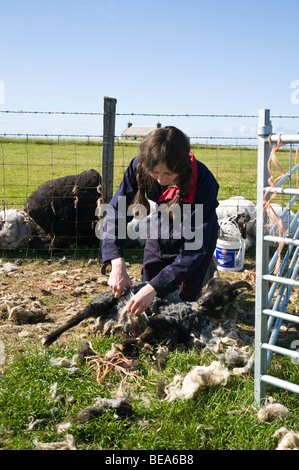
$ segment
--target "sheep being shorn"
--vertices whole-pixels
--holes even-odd
[[[97,318],[97,332],[100,336],[105,335],[111,335],[120,337],[124,340],[138,340],[140,344],[146,344],[155,345],[163,343],[170,347],[181,347],[188,348],[198,345],[204,348],[211,340],[216,341],[213,337],[213,330],[217,329],[219,324],[229,319],[229,323],[234,324],[239,311],[237,297],[246,289],[252,289],[248,282],[242,281],[232,283],[226,280],[215,277],[208,282],[206,290],[196,302],[183,302],[176,295],[172,294],[163,299],[157,297],[149,308],[142,315],[133,315],[126,310],[126,302],[128,298],[128,290],[119,299],[115,299],[111,291],[100,294],[81,311],[56,330],[49,334],[44,340],[44,345],[49,346],[59,338],[61,334],[87,318],[92,317]],[[134,284],[130,293],[136,293],[145,283]]]

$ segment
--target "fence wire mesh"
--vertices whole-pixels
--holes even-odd
[[[101,138],[96,139],[92,135],[84,138],[64,138],[60,136],[52,137],[45,136],[39,137],[2,137],[0,141],[0,166],[1,210],[2,220],[5,219],[5,213],[10,210],[23,211],[28,200],[38,191],[47,184],[47,199],[40,199],[40,205],[46,219],[49,205],[54,213],[58,206],[65,197],[71,200],[75,209],[76,197],[74,190],[79,175],[92,169],[98,172],[100,180],[102,172],[102,161],[103,143]],[[255,204],[256,184],[256,150],[254,146],[246,147],[238,144],[230,145],[230,139],[228,145],[209,144],[210,142],[192,144],[192,151],[196,158],[208,166],[218,181],[220,186],[219,199],[223,200],[233,196],[241,196],[251,200]],[[138,143],[130,142],[125,142],[116,136],[114,149],[113,190],[114,192],[122,180],[124,172],[132,158],[138,155],[139,149]],[[88,248],[78,240],[74,242],[71,236],[69,247],[78,252]],[[65,185],[69,182],[61,180],[64,188],[53,190],[58,178],[74,177],[67,189]],[[98,240],[94,239],[94,246],[98,247]],[[30,243],[26,248],[29,256]],[[5,251],[4,240],[1,247]],[[77,213],[75,221],[79,222]],[[91,224],[95,222],[93,217]]]
[[[100,180],[103,169],[103,133],[88,133],[84,134],[66,133],[66,135],[52,133],[22,132],[15,133],[4,132],[0,133],[0,175],[2,228],[8,210],[23,211],[27,200],[41,187],[47,183],[55,182],[59,178],[73,176],[77,179],[82,173],[93,169],[98,172]],[[207,165],[215,176],[220,186],[219,197],[220,201],[236,196],[242,197],[256,204],[257,158],[257,137],[253,135],[242,136],[224,135],[219,131],[219,135],[203,135],[198,132],[189,132],[189,136],[195,157]],[[164,119],[185,131],[182,120],[190,124],[190,119],[210,118],[213,122],[223,119],[227,120],[231,119],[239,123],[247,119],[256,119],[257,115],[245,114],[187,114],[116,113],[117,119],[143,119],[152,121]],[[125,170],[131,159],[138,155],[138,141],[126,141],[119,132],[115,137],[113,175],[113,191],[116,190],[122,179]],[[0,111],[2,114],[23,116],[32,115],[37,119],[49,116],[56,119],[59,114],[68,120],[73,116],[83,118],[104,116],[103,112],[86,113],[82,112],[30,111]],[[71,236],[67,248],[75,254],[89,252],[91,247]],[[48,195],[47,203],[54,212],[61,194],[51,190]],[[72,182],[69,188],[69,197],[75,208],[79,197],[73,191],[77,183]],[[2,236],[1,257],[14,255]],[[20,249],[25,250],[26,256],[30,256],[31,252],[27,237]],[[96,251],[96,257],[100,254],[99,240],[95,239],[93,247]],[[78,224],[78,211],[75,211],[75,224]],[[92,218],[90,224],[93,229],[96,220]],[[285,196],[282,194],[280,203],[284,204]],[[48,253],[52,256],[51,243]],[[272,116],[285,119],[286,116]],[[97,186],[99,199],[101,195]],[[66,248],[57,246],[58,250]],[[32,230],[29,235],[33,237]],[[197,130],[201,127],[196,125]],[[287,116],[294,118],[298,116]]]

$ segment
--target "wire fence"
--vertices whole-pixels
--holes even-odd
[[[103,123],[99,133],[13,132],[2,130],[0,134],[0,167],[1,213],[0,247],[3,258],[12,250],[24,246],[26,256],[33,250],[52,254],[54,248],[58,250],[71,249],[73,253],[89,251],[92,246],[99,254],[100,244],[94,235],[89,235],[96,223],[95,209],[103,194],[103,176],[105,172],[103,157],[105,150],[105,131]],[[113,116],[119,119],[135,118],[150,119],[151,123],[162,118],[182,129],[189,136],[194,156],[208,166],[220,184],[219,200],[223,200],[236,196],[242,197],[256,203],[257,155],[257,135],[224,135],[220,128],[219,135],[204,135],[198,132],[187,131],[201,118],[216,120],[235,120],[239,123],[258,118],[258,115],[206,114],[119,113],[115,112]],[[40,199],[40,212],[44,214],[44,218],[54,215],[61,218],[61,226],[74,225],[71,235],[59,236],[45,222],[41,222],[42,216],[38,219],[38,227],[30,228],[27,234],[25,229],[15,228],[17,235],[7,234],[8,226],[5,222],[12,211],[23,214],[28,205],[29,200],[41,193],[43,187],[49,192]],[[116,190],[131,159],[138,155],[138,145],[142,136],[132,140],[126,140],[119,130],[120,126],[125,129],[125,124],[119,124],[117,129],[113,134],[113,165],[108,165],[113,177],[113,192]],[[13,115],[58,116],[107,117],[107,112],[17,111],[9,110],[0,110],[0,114]],[[84,197],[78,193],[77,188],[80,175],[92,171],[93,180],[84,182]],[[88,235],[80,236],[80,223],[88,224],[84,217],[88,213],[90,218]],[[43,237],[48,241],[36,248],[31,239],[41,239],[40,234],[36,232],[40,228],[44,229]],[[11,240],[16,236],[21,236],[19,232],[26,235],[19,246]],[[28,220],[34,215],[31,211],[26,211],[24,221],[27,229]],[[299,116],[281,116],[272,116],[272,119],[295,119]],[[58,178],[64,185],[64,189],[57,189],[56,185]],[[91,194],[90,201],[86,201],[88,190]],[[61,203],[63,208],[59,217],[58,210]],[[70,178],[66,186],[62,178]],[[70,217],[67,213],[66,206],[72,213]],[[80,206],[81,197],[86,202]],[[196,123],[195,127],[200,128]]]

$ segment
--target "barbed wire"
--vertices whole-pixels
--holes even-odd
[[[216,118],[258,118],[258,115],[252,114],[191,114],[187,113],[183,114],[152,113],[133,113],[115,113],[116,116],[137,116],[160,117],[193,117]],[[101,112],[86,112],[64,111],[41,111],[7,110],[0,110],[0,113],[13,114],[31,114],[66,115],[81,115],[100,116],[107,115],[107,113]],[[295,119],[299,119],[299,115],[272,115],[271,118]]]
[[[26,136],[34,137],[77,137],[84,138],[82,137],[89,138],[87,137],[98,138],[103,138],[103,135],[82,134],[43,134],[33,133],[27,132],[29,133],[2,133],[1,132],[0,137],[28,137]]]
[[[28,111],[18,110],[20,111],[14,110],[0,110],[0,113],[15,114],[50,114],[75,115],[104,115],[104,113],[102,112],[76,112],[56,111]]]
[[[102,139],[103,135],[79,134],[48,134],[26,133],[0,133],[0,137],[58,137],[70,137],[89,138],[93,138]],[[194,139],[225,140],[255,140],[258,138],[251,136],[247,137],[235,136],[189,136],[190,139]],[[130,140],[124,140],[123,143],[134,143],[134,141]],[[120,139],[123,137],[120,135],[115,135],[115,139]]]

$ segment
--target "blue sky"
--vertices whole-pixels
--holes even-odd
[[[62,111],[75,112],[103,112],[103,96],[117,98],[117,113],[186,114],[228,114],[257,115],[260,108],[270,108],[272,115],[299,115],[299,92],[295,97],[291,84],[299,80],[297,23],[299,3],[288,0],[219,1],[184,0],[51,0],[12,0],[2,3],[0,13],[0,110]],[[0,132],[102,134],[102,117],[13,115],[0,113]],[[154,124],[159,120],[163,125],[172,124],[182,128],[189,136],[214,135],[242,136],[255,135],[257,119],[184,118],[117,116],[116,133],[120,134],[129,119],[135,124]],[[274,131],[297,132],[298,120],[275,120]]]

